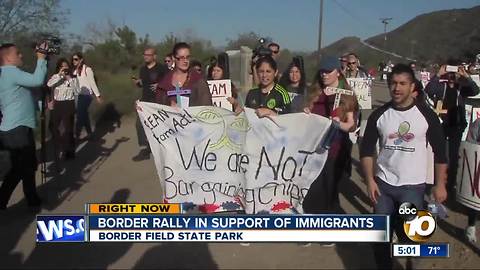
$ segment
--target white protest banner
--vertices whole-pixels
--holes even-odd
[[[232,97],[231,80],[208,80],[207,82],[211,93],[212,95],[212,100],[213,106],[225,108],[226,109],[232,111],[232,107],[231,103],[227,100],[228,97]]]
[[[262,213],[266,212],[285,213],[293,211],[303,212],[301,204],[311,184],[319,175],[327,157],[327,152],[318,150],[321,143],[332,123],[329,119],[312,114],[291,114],[259,119],[253,110],[246,108],[244,113],[237,116],[233,113],[222,108],[201,106],[180,109],[152,103],[137,102],[137,109],[152,150],[165,201],[172,203],[182,203],[185,211],[213,212],[243,210],[247,213]]]
[[[479,116],[475,117],[475,114],[476,116],[475,109],[477,109],[472,107],[474,106],[466,104],[465,107],[465,114],[467,125],[462,135],[462,141],[465,141],[470,127],[470,124],[478,118],[478,117]],[[477,113],[480,112],[479,110]],[[472,119],[473,117],[473,121]]]
[[[372,109],[372,99],[371,92],[372,84],[372,80],[367,78],[347,78],[347,81],[349,85],[355,93],[356,96],[361,109]]]
[[[480,145],[479,145],[464,141],[461,144],[459,152],[460,157],[459,162],[459,166],[457,174],[457,201],[470,208],[480,211],[480,154]]]

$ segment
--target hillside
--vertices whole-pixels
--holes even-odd
[[[480,5],[469,9],[458,9],[439,11],[420,15],[410,21],[386,34],[388,38],[387,50],[406,56],[411,57],[423,62],[428,61],[440,62],[450,58],[466,60],[470,59],[475,55],[480,53]],[[380,34],[366,40],[366,42],[379,48],[384,48],[384,35]]]
[[[401,61],[406,62],[411,61],[406,58],[412,58],[424,63],[442,62],[451,59],[455,59],[467,61],[473,59],[476,54],[480,53],[480,6],[467,9],[459,9],[439,11],[420,15],[408,22],[388,33],[388,42],[386,50],[384,47],[384,35],[382,34],[369,38],[364,41],[357,37],[345,37],[327,46],[322,49],[322,55],[332,55],[339,56],[347,52],[353,52],[357,53],[362,61],[362,64],[370,67],[375,66],[381,61],[385,59],[390,59],[395,62]],[[388,51],[403,57],[396,57],[392,55],[386,55],[382,52],[365,45],[367,44]]]
[[[379,63],[385,59],[385,54],[379,51],[373,49],[367,46],[357,37],[345,37],[331,44],[326,47],[322,48],[322,55],[340,56],[348,52],[355,52],[360,58],[362,65],[369,67],[376,67]],[[407,61],[407,60],[397,57],[388,54],[387,59],[391,59],[391,60],[396,62],[401,61]]]

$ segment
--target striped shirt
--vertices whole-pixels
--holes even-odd
[[[54,74],[47,83],[47,86],[54,89],[54,100],[59,101],[65,101],[74,100],[76,95],[78,95],[80,91],[78,79],[74,77],[68,80],[58,74]]]
[[[291,112],[291,100],[288,91],[284,88],[278,84],[275,84],[272,90],[268,93],[262,93],[262,90],[259,88],[252,89],[248,92],[245,103],[246,107],[254,109],[263,108],[267,108],[275,111],[280,114],[285,114]]]

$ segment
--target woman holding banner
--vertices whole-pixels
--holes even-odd
[[[212,106],[212,101],[211,94],[209,90],[207,82],[203,79],[202,75],[190,70],[190,65],[191,51],[190,47],[187,43],[182,42],[175,44],[173,50],[174,64],[174,69],[168,72],[158,83],[156,94],[156,101],[160,104],[172,106],[183,106],[177,102],[181,102],[179,96],[188,97],[188,104],[183,104],[189,106]]]
[[[257,61],[255,65],[256,71],[259,79],[259,83],[258,87],[250,90],[247,95],[245,103],[245,106],[256,110],[256,114],[260,117],[268,117],[280,114],[285,114],[291,112],[291,99],[286,90],[274,81],[278,73],[277,65],[274,59],[270,56],[264,56]],[[234,107],[238,108],[238,101],[233,103]]]
[[[313,113],[333,119],[340,128],[331,144],[328,155],[328,158],[319,177],[312,183],[303,203],[304,212],[317,214],[324,213],[335,213],[335,208],[339,202],[339,197],[338,184],[342,177],[350,155],[351,143],[349,139],[348,132],[355,130],[356,124],[355,116],[357,115],[359,108],[357,100],[341,72],[341,68],[340,61],[336,57],[326,56],[322,58],[315,82],[309,94],[309,105],[305,110],[306,113]],[[339,94],[337,90],[347,92]]]

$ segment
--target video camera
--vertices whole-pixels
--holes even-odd
[[[57,37],[52,35],[43,35],[40,40],[40,41],[36,43],[36,52],[42,53],[48,55],[59,55],[60,53],[61,40]],[[47,49],[42,49],[38,47],[43,43],[47,43]]]
[[[266,40],[265,38],[260,38],[258,41],[258,43],[257,47],[253,50],[253,54],[252,59],[259,57],[257,58],[259,58],[272,55],[272,51],[266,46]]]

